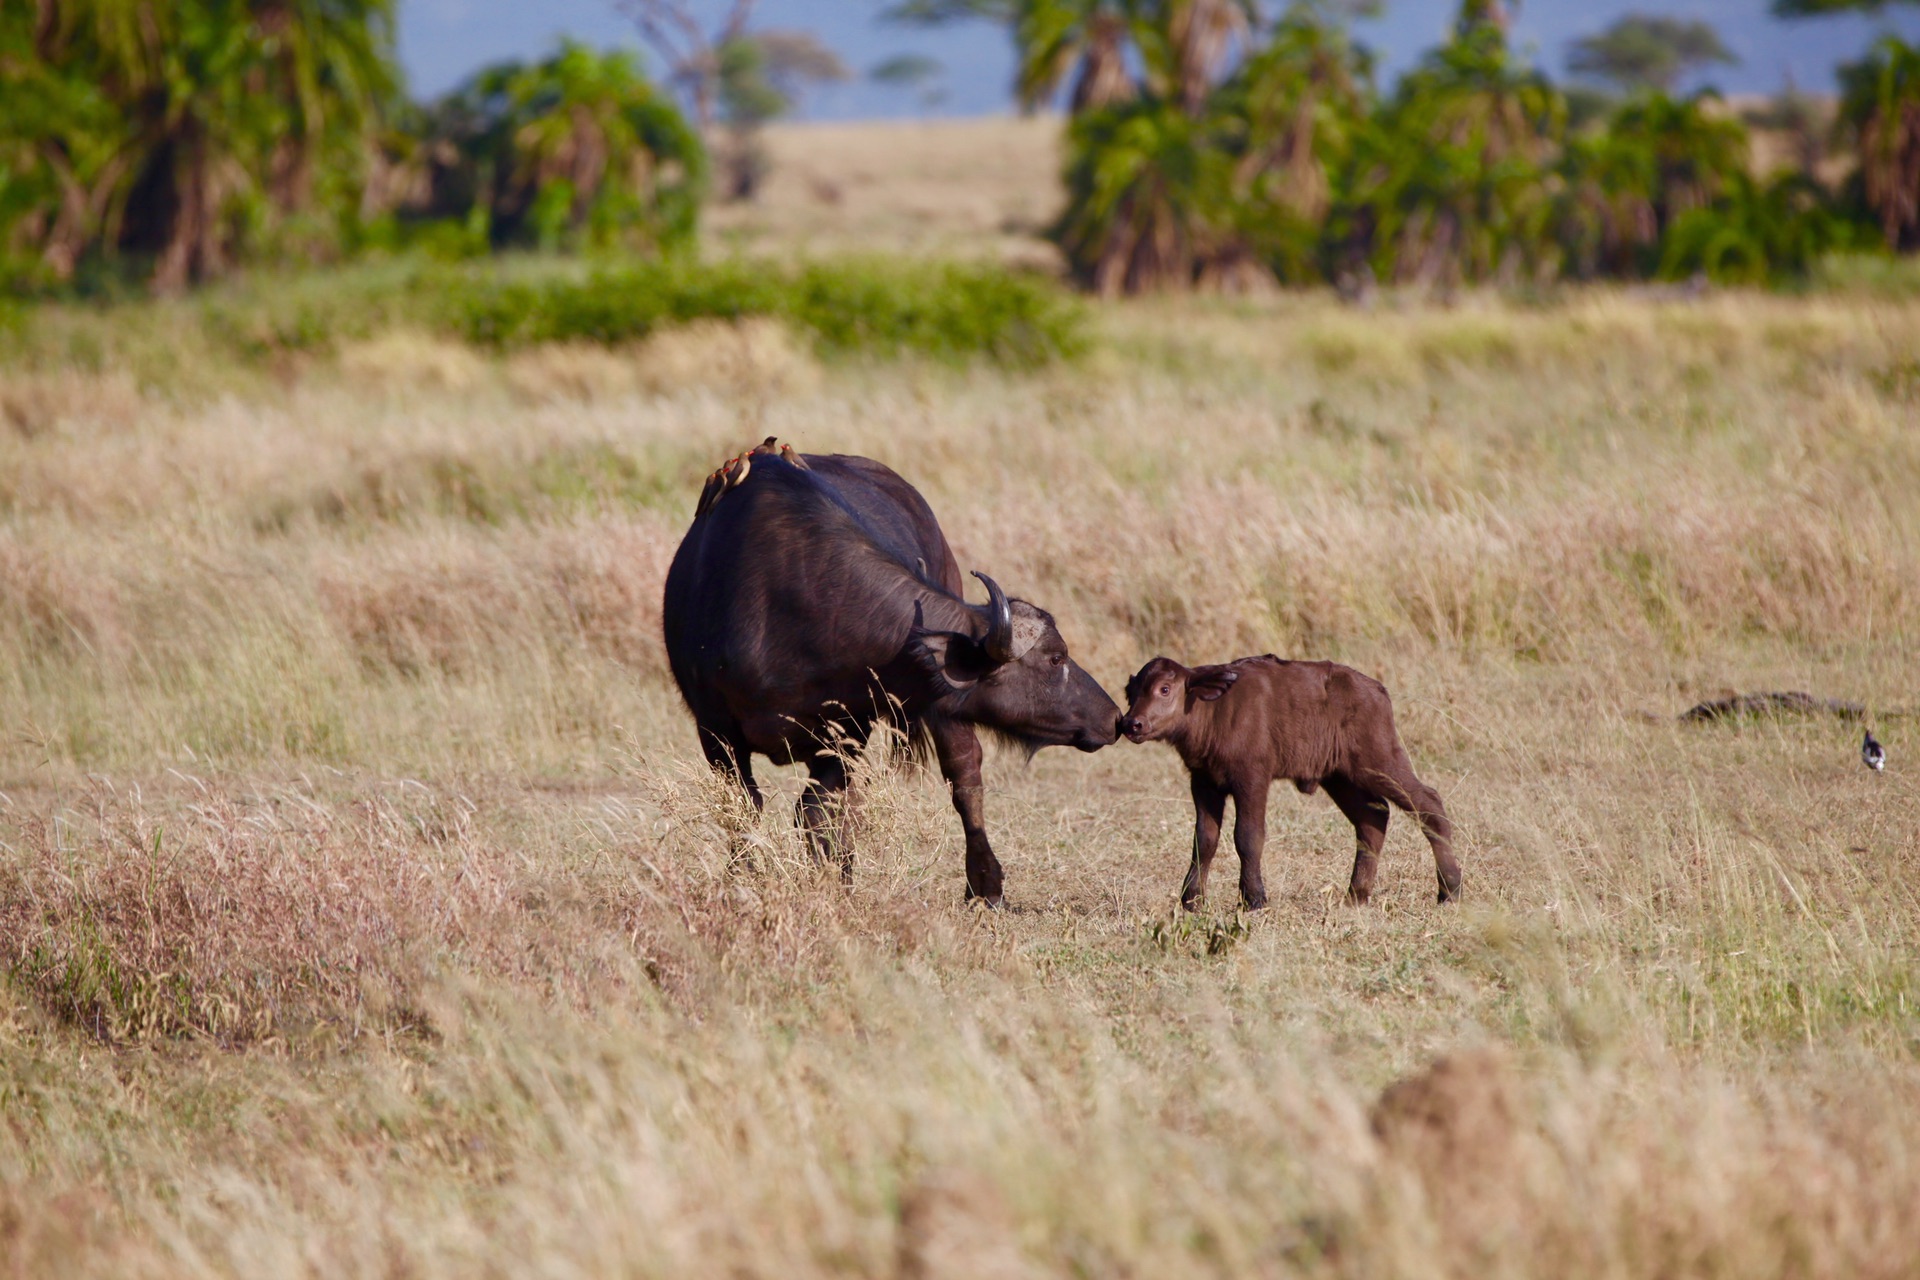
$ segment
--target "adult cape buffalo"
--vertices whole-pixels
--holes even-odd
[[[809,768],[796,816],[817,850],[833,845],[832,826],[848,780],[841,743],[862,743],[883,719],[932,745],[965,833],[967,895],[999,904],[1003,872],[985,832],[978,725],[1028,746],[1073,745],[1090,752],[1115,741],[1120,709],[1071,658],[1050,614],[1022,600],[1010,600],[993,580],[977,572],[991,600],[985,607],[965,603],[959,567],[931,509],[915,489],[887,466],[859,456],[800,455],[769,440],[713,473],[667,575],[664,602],[665,643],[674,677],[694,717],[707,761],[736,778],[759,807],[764,800],[750,770],[752,753]]]

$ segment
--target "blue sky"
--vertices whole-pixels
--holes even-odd
[[[1784,22],[1769,17],[1764,0],[1526,0],[1513,27],[1513,40],[1552,73],[1562,73],[1567,43],[1630,11],[1655,12],[1710,21],[1743,62],[1739,67],[1714,69],[1709,79],[1728,93],[1777,91],[1789,73],[1805,91],[1824,92],[1832,86],[1835,65],[1858,56],[1881,30],[1896,31],[1908,40],[1920,40],[1920,7],[1877,19],[1852,17]],[[400,52],[414,93],[424,97],[443,92],[489,61],[540,56],[564,35],[596,45],[640,47],[633,27],[616,12],[612,0],[400,0]],[[928,32],[879,23],[880,0],[759,0],[756,26],[810,29],[835,49],[858,76],[891,54],[919,51],[944,64],[946,100],[937,114],[980,115],[1010,110],[1011,49],[1005,31],[981,23]],[[1380,54],[1384,83],[1445,36],[1458,0],[1388,0],[1384,15],[1356,30]],[[815,119],[852,119],[912,115],[924,110],[910,95],[857,80],[815,93],[804,114]],[[717,19],[728,7],[723,0],[695,0],[694,8]]]

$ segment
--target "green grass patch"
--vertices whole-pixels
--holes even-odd
[[[992,266],[893,262],[877,259],[852,259],[783,269],[763,263],[671,261],[600,270],[583,278],[504,280],[490,274],[457,278],[443,291],[444,323],[468,341],[501,349],[569,339],[613,343],[642,339],[658,329],[701,319],[779,318],[812,337],[823,354],[921,355],[954,362],[983,358],[1005,367],[1033,368],[1083,353],[1088,344],[1084,309],[1046,278]]]

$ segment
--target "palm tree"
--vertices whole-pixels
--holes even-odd
[[[1920,50],[1889,35],[1881,40],[1867,59],[1842,69],[1841,121],[1856,138],[1860,161],[1860,176],[1866,203],[1877,218],[1888,247],[1898,251],[1920,248]]]
[[[1211,134],[1210,122],[1196,119],[1172,103],[1155,97],[1117,105],[1076,118],[1071,128],[1067,210],[1054,233],[1079,279],[1105,297],[1188,287],[1231,233],[1232,159]]]
[[[1678,218],[1709,208],[1748,176],[1748,137],[1742,122],[1720,108],[1718,95],[1706,91],[1680,100],[1655,92],[1639,95],[1616,110],[1603,130],[1570,141],[1559,170],[1564,183],[1562,239],[1572,253],[1577,273],[1642,274],[1654,268],[1659,247]]]
[[[623,241],[647,248],[663,248],[691,236],[706,170],[705,152],[687,120],[628,52],[602,52],[565,40],[551,57],[533,65],[506,63],[487,68],[430,110],[425,152],[433,171],[426,213],[446,218],[476,207],[484,210],[489,234],[496,244],[529,241],[553,248],[566,241],[601,246]]]
[[[1354,249],[1369,254],[1376,275],[1443,285],[1529,267],[1538,274],[1555,266],[1549,165],[1565,125],[1565,100],[1537,73],[1517,67],[1506,48],[1503,11],[1495,0],[1467,0],[1454,37],[1404,78],[1394,98],[1359,135],[1338,222]]]
[[[0,26],[12,51],[0,73],[6,80],[9,126],[18,151],[22,128],[32,129],[31,149],[59,192],[58,210],[44,230],[44,259],[55,277],[69,276],[86,247],[153,254],[155,288],[170,290],[219,271],[266,210],[288,213],[311,204],[318,171],[349,175],[363,166],[361,141],[398,84],[392,56],[392,0],[237,0],[44,0],[36,6],[8,5]]]
[[[699,148],[680,115],[642,74],[633,55],[620,52],[598,53],[578,43],[565,42],[554,56],[511,77],[505,88],[510,105],[512,153],[506,195],[527,207],[538,240],[551,247],[566,233],[602,245],[631,230],[650,242],[666,231],[649,218],[663,169],[678,166],[665,185],[682,183],[698,172]]]
[[[1342,30],[1315,21],[1305,10],[1295,10],[1277,24],[1265,46],[1255,51],[1221,89],[1216,111],[1221,121],[1218,131],[1234,156],[1233,188],[1239,233],[1249,252],[1286,280],[1303,282],[1320,274],[1320,244],[1337,174],[1344,168],[1370,104],[1370,63]]]
[[[1019,0],[1013,20],[1014,37],[1019,53],[1015,91],[1023,110],[1032,111],[1051,99],[1071,79],[1070,110],[1076,116],[1130,100],[1137,92],[1125,58],[1137,6],[1128,0]]]

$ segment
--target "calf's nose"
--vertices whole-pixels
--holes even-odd
[[[1118,720],[1118,732],[1123,735],[1131,735],[1138,731],[1139,723],[1136,718],[1123,715]]]

